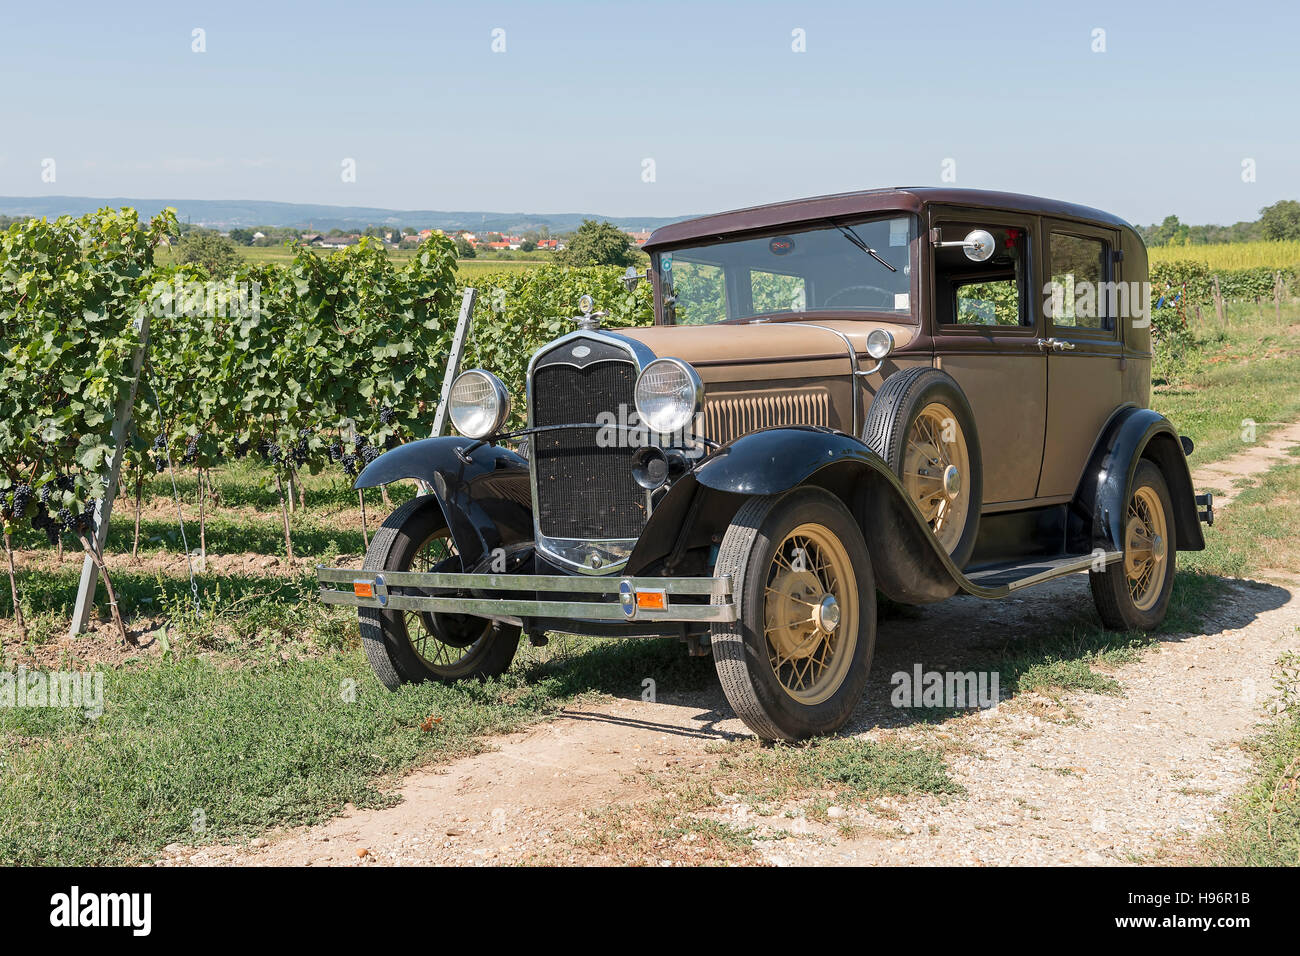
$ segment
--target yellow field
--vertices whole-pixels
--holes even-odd
[[[1156,246],[1148,249],[1149,259],[1152,265],[1191,261],[1205,264],[1212,270],[1229,270],[1261,267],[1272,268],[1288,268],[1300,265],[1300,240],[1283,241],[1264,241],[1184,246]]]

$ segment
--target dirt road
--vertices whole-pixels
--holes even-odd
[[[891,675],[921,663],[926,670],[975,670],[1017,638],[1085,625],[1093,613],[1085,577],[1078,575],[998,603],[962,597],[882,621],[868,694],[846,731],[874,741],[922,744],[940,749],[964,796],[883,798],[820,822],[807,812],[807,794],[761,817],[753,807],[726,797],[706,815],[750,830],[756,863],[1117,864],[1180,856],[1212,829],[1216,816],[1247,780],[1251,762],[1241,746],[1264,720],[1274,663],[1284,651],[1300,651],[1300,579],[1232,583],[1201,633],[1170,636],[1112,672],[1123,693],[1020,694],[995,708],[931,723],[890,705]],[[661,778],[705,781],[720,759],[716,743],[749,736],[717,690],[680,695],[661,685],[656,703],[621,699],[569,709],[553,721],[501,739],[493,751],[409,776],[400,787],[398,804],[383,810],[353,811],[320,826],[264,836],[250,845],[169,849],[160,864],[301,864],[305,865],[583,863],[627,858],[606,841],[585,838],[614,818],[628,820],[647,813],[653,797],[647,771]],[[1230,490],[1236,480],[1258,475],[1261,457],[1272,462],[1300,439],[1300,426],[1196,475],[1197,486]],[[649,863],[692,862],[689,833],[670,851],[652,844],[643,857]]]

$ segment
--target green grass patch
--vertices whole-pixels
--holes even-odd
[[[418,685],[391,694],[374,679],[362,654],[354,649],[288,660],[272,649],[240,656],[166,657],[140,666],[103,671],[103,715],[93,721],[77,710],[0,708],[0,865],[140,863],[170,842],[196,844],[250,836],[276,826],[312,824],[339,812],[346,803],[372,808],[391,801],[383,786],[417,765],[451,759],[483,749],[486,737],[522,727],[555,712],[565,702],[591,692],[639,694],[642,679],[652,676],[662,688],[701,686],[707,661],[687,657],[673,641],[624,641],[582,645],[548,660],[529,654],[501,679],[482,684]],[[441,718],[428,730],[421,729],[429,717]]]

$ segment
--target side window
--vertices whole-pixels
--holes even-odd
[[[938,320],[941,325],[968,327],[977,326],[1011,328],[1030,328],[1036,322],[1029,306],[1028,230],[1017,226],[1001,226],[985,222],[956,222],[939,226],[939,238],[945,245],[936,247],[934,254]],[[994,238],[994,253],[982,262],[972,261],[958,243],[974,228],[985,228]]]
[[[1100,239],[1052,231],[1049,235],[1049,262],[1050,288],[1047,303],[1052,324],[1056,327],[1109,331],[1114,329],[1113,317],[1108,314],[1109,267],[1110,255],[1109,244]]]
[[[752,309],[755,314],[786,312],[803,312],[807,307],[805,280],[802,276],[798,276],[754,270],[750,270]]]
[[[727,316],[724,269],[720,266],[677,259],[671,261],[671,284],[674,299],[673,304],[676,325],[708,324],[725,320]]]

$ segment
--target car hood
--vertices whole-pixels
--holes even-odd
[[[866,337],[875,328],[885,328],[894,335],[897,349],[905,348],[917,334],[916,326],[881,321],[841,320],[695,326],[658,326],[629,329],[610,330],[643,343],[658,356],[679,358],[697,367],[769,362],[783,360],[798,362],[826,359],[843,359],[847,354],[845,339],[850,342],[859,356],[866,356]]]

